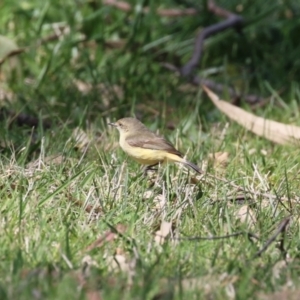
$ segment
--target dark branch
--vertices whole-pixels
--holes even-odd
[[[243,20],[243,18],[239,16],[232,16],[226,20],[216,24],[214,24],[202,30],[198,35],[195,42],[194,51],[191,59],[182,67],[180,71],[181,75],[185,77],[190,75],[193,71],[198,65],[199,64],[202,57],[203,48],[204,40],[208,37],[215,34],[225,30],[228,28],[237,26],[242,24]]]
[[[197,76],[192,76],[195,69],[200,63],[201,61],[204,48],[204,43],[205,39],[209,37],[225,30],[229,28],[234,28],[240,30],[244,22],[243,17],[226,10],[216,5],[214,0],[208,0],[208,10],[214,14],[223,18],[227,18],[223,21],[212,25],[205,28],[200,32],[196,38],[193,53],[191,58],[184,66],[179,69],[175,67],[176,71],[179,71],[179,74],[184,77],[190,77],[190,81],[192,84],[199,85],[203,84],[215,91],[215,92],[220,93],[226,89],[229,94],[233,99],[233,103],[238,103],[242,97],[246,102],[252,105],[259,103],[263,103],[264,98],[254,95],[242,95],[238,93],[232,88],[223,85],[207,79],[202,79]]]
[[[197,86],[205,85],[206,86],[217,93],[221,93],[225,90],[226,90],[231,98],[237,99],[241,99],[241,98],[245,99],[245,101],[251,105],[253,105],[264,102],[262,101],[265,99],[261,97],[253,94],[245,95],[240,94],[232,88],[229,87],[222,84],[209,79],[202,79],[198,76],[196,75],[191,78],[190,83]],[[178,74],[180,74],[180,69],[179,69],[175,66],[169,63],[162,63],[161,65],[167,69],[177,73]]]
[[[254,258],[261,256],[262,253],[266,251],[269,246],[275,241],[279,234],[284,234],[289,223],[291,219],[291,216],[290,216],[281,221],[281,222],[278,227],[276,231],[268,240],[265,244],[254,256]],[[281,245],[283,248],[283,243],[281,240]]]
[[[246,235],[250,238],[255,238],[253,239],[259,240],[259,237],[252,233],[248,232],[247,232],[242,231],[231,234],[222,236],[218,236],[202,237],[198,236],[194,237],[178,238],[174,238],[177,240],[186,240],[190,241],[203,240],[215,240],[226,239],[239,236],[242,235]]]

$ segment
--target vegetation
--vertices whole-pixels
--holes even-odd
[[[194,299],[286,299],[299,298],[299,200],[299,151],[297,147],[276,145],[248,132],[222,115],[203,93],[201,87],[191,85],[188,80],[165,68],[166,64],[181,67],[191,56],[197,30],[221,20],[206,10],[206,1],[166,1],[158,8],[197,9],[198,15],[167,17],[157,13],[157,1],[128,1],[133,10],[125,11],[108,4],[109,1],[63,1],[11,0],[0,3],[0,79],[1,118],[0,135],[1,158],[0,261],[0,299],[186,299],[190,296]],[[207,39],[203,58],[196,74],[234,88],[245,94],[255,94],[266,99],[260,107],[253,107],[242,101],[242,106],[258,115],[290,124],[299,125],[300,79],[299,56],[300,6],[297,0],[285,1],[221,0],[219,5],[244,17],[245,23],[242,34],[231,28]],[[192,161],[202,166],[207,175],[200,176],[179,166],[162,166],[157,173],[143,177],[140,166],[128,159],[118,146],[118,134],[106,124],[121,117],[134,115],[141,119],[150,128],[166,136]],[[225,87],[222,97],[230,101]],[[18,54],[7,57],[13,50]]]

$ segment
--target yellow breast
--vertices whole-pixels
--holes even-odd
[[[159,163],[164,163],[168,161],[181,161],[181,158],[179,156],[166,152],[168,151],[162,150],[157,150],[138,147],[136,147],[129,145],[123,137],[120,137],[120,142],[119,140],[120,145],[124,152],[125,152],[132,158],[138,162],[145,165],[153,165]]]

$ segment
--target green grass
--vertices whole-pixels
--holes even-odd
[[[299,294],[299,174],[299,151],[297,147],[275,145],[246,131],[223,116],[213,106],[200,89],[193,87],[161,66],[162,62],[186,62],[192,49],[192,40],[198,27],[216,22],[204,13],[197,17],[169,19],[160,17],[153,13],[142,15],[137,11],[126,13],[94,1],[24,1],[5,1],[0,4],[0,33],[25,48],[25,52],[13,58],[13,67],[6,62],[0,70],[0,105],[8,110],[34,117],[39,121],[37,126],[18,126],[13,118],[6,115],[0,119],[0,202],[0,299],[188,299],[273,299],[277,294],[293,296]],[[296,51],[299,46],[293,36],[299,26],[296,21],[299,11],[297,1],[273,6],[244,0],[233,2],[226,8],[234,10],[242,2],[247,23],[243,37],[232,31],[209,38],[199,73],[208,73],[215,68],[212,78],[263,96],[272,96],[268,105],[255,111],[256,115],[300,126],[299,115],[300,90]],[[145,178],[139,166],[125,155],[118,146],[118,133],[106,125],[110,120],[136,115],[150,128],[166,136],[192,161],[205,168],[210,175],[202,178],[179,166],[162,166],[157,173]],[[292,216],[289,225],[260,256],[255,256],[268,242],[287,216]],[[172,229],[162,245],[155,242],[155,236],[163,221],[171,223]],[[229,157],[225,165],[218,166],[208,158],[215,152],[228,152]],[[188,7],[171,0],[165,2],[165,7]],[[124,47],[115,49],[108,46],[112,41],[125,42]],[[140,1],[141,5],[157,7],[154,1]],[[51,122],[50,130],[43,127],[44,119]],[[294,18],[284,17],[293,8]],[[281,238],[286,252],[279,249]],[[55,33],[60,37],[55,39],[48,38]],[[245,189],[240,192],[232,183]],[[271,45],[279,51],[270,52]],[[250,231],[257,239],[247,236]],[[213,176],[227,179],[222,182]],[[227,236],[220,239],[209,238]]]

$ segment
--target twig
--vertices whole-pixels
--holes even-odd
[[[261,256],[262,253],[266,251],[269,246],[275,241],[279,234],[284,234],[289,223],[290,223],[291,217],[292,216],[290,216],[281,221],[281,222],[278,227],[276,231],[268,240],[262,248],[255,254],[253,258],[255,258]],[[281,247],[283,247],[283,243],[281,241]]]
[[[221,93],[225,90],[229,93],[230,97],[234,99],[233,102],[238,103],[242,97],[247,103],[253,105],[258,103],[262,104],[266,104],[267,101],[261,97],[256,95],[245,95],[239,94],[236,90],[232,88],[208,79],[203,79],[198,76],[192,74],[194,70],[199,64],[201,60],[203,51],[204,44],[204,40],[208,37],[232,27],[233,27],[239,30],[243,24],[244,20],[242,17],[226,10],[216,5],[213,0],[208,0],[208,10],[216,15],[227,19],[226,20],[212,25],[205,28],[200,32],[196,38],[192,57],[182,68],[178,68],[170,64],[162,64],[171,71],[174,71],[184,77],[189,77],[191,83],[198,86],[204,84],[217,93]]]
[[[38,40],[37,39],[36,46],[39,46],[47,43],[53,41],[55,41],[70,34],[70,27],[67,25],[66,24],[62,25],[57,23],[53,23],[52,26],[54,33],[51,34]],[[86,37],[82,35],[78,41],[79,42],[84,42],[86,39]]]
[[[213,13],[222,17],[226,17],[227,19],[221,22],[214,24],[203,29],[198,35],[196,39],[193,54],[190,60],[181,68],[180,72],[182,76],[186,77],[192,74],[194,70],[198,65],[202,57],[203,48],[204,40],[208,37],[232,27],[239,28],[242,26],[244,20],[241,16],[234,14],[223,9],[217,6],[213,0],[208,0],[208,9]]]
[[[117,238],[119,235],[123,236],[123,235],[127,229],[127,226],[126,226],[122,224],[117,224],[115,227],[111,228],[105,232],[102,236],[98,237],[96,240],[86,247],[84,251],[87,252],[88,252],[96,248],[100,248],[101,247],[106,243],[110,242]]]
[[[211,89],[212,90],[217,93],[221,93],[225,90],[226,90],[230,97],[235,99],[235,100],[243,98],[246,102],[253,106],[259,104],[257,103],[263,104],[261,103],[267,104],[263,101],[267,101],[265,99],[259,96],[251,94],[247,95],[238,94],[234,89],[229,87],[226,85],[207,79],[203,79],[196,75],[195,75],[190,79],[190,83],[196,86],[199,86],[204,85]],[[168,63],[161,63],[162,66],[167,69],[178,74],[179,75],[181,75],[180,71],[181,70],[172,64]]]
[[[87,204],[85,207],[83,202],[79,200],[74,200],[72,199],[73,202],[75,206],[77,206],[81,208],[83,207],[86,212],[89,213],[93,212],[93,213],[97,215],[103,212],[101,207],[100,206],[94,207],[93,205]]]
[[[285,229],[282,233],[280,241],[278,248],[281,252],[283,255],[283,256],[285,260],[287,256],[287,252],[284,246],[285,237],[286,233],[286,231]]]
[[[180,240],[187,240],[191,241],[196,240],[217,240],[230,238],[242,235],[246,235],[250,238],[255,238],[253,239],[259,240],[259,237],[256,235],[250,232],[247,232],[241,231],[232,234],[221,236],[213,236],[203,237],[199,236],[193,237],[177,238],[173,238],[173,239]]]

